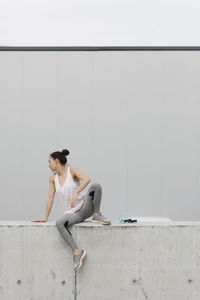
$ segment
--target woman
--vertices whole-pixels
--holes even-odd
[[[49,159],[49,167],[54,173],[49,176],[49,193],[46,208],[46,215],[44,219],[40,220],[33,220],[33,222],[46,222],[51,210],[54,198],[55,192],[57,192],[62,206],[63,213],[56,221],[56,225],[58,230],[64,239],[66,241],[73,251],[74,270],[77,270],[81,267],[83,258],[86,256],[86,251],[78,248],[69,230],[69,227],[74,224],[82,222],[93,215],[92,221],[107,225],[112,224],[100,212],[100,208],[102,193],[102,189],[100,183],[93,183],[89,188],[87,193],[82,190],[88,185],[91,180],[79,170],[75,168],[66,167],[65,165],[67,162],[66,156],[70,153],[66,148],[61,152],[57,151],[50,154]],[[81,185],[80,180],[82,180]]]

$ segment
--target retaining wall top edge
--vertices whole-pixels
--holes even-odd
[[[105,228],[112,227],[139,227],[148,226],[152,227],[169,226],[167,227],[173,226],[171,227],[178,226],[186,227],[189,226],[200,226],[200,221],[173,221],[163,222],[153,221],[155,222],[149,221],[140,221],[132,223],[127,224],[122,224],[117,221],[110,221],[113,223],[110,225],[105,225],[98,223],[94,223],[91,221],[83,221],[83,222],[75,224],[72,226],[85,227],[107,227]],[[54,221],[40,222],[36,222],[20,220],[16,220],[12,221],[13,220],[0,220],[0,225],[1,227],[8,226],[10,227],[15,226],[19,227],[36,226],[46,226],[44,227],[56,226],[56,222]]]

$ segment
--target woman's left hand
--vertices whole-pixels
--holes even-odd
[[[77,202],[78,193],[75,192],[72,199],[70,203],[71,207],[74,207],[76,202]]]

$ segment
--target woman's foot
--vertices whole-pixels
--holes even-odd
[[[104,225],[110,225],[111,223],[111,221],[107,220],[100,212],[96,215],[97,214],[93,215],[92,222],[96,222],[100,223]]]
[[[82,263],[83,260],[86,255],[86,251],[85,250],[81,250],[80,253],[76,254],[73,254],[73,260],[74,266],[74,270],[77,270],[81,267]]]

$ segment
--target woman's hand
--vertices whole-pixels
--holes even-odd
[[[40,219],[32,220],[32,222],[46,222],[47,220],[47,218],[43,218],[45,219]]]
[[[75,192],[72,199],[70,203],[71,207],[74,207],[76,202],[77,202],[78,193],[76,192]]]

